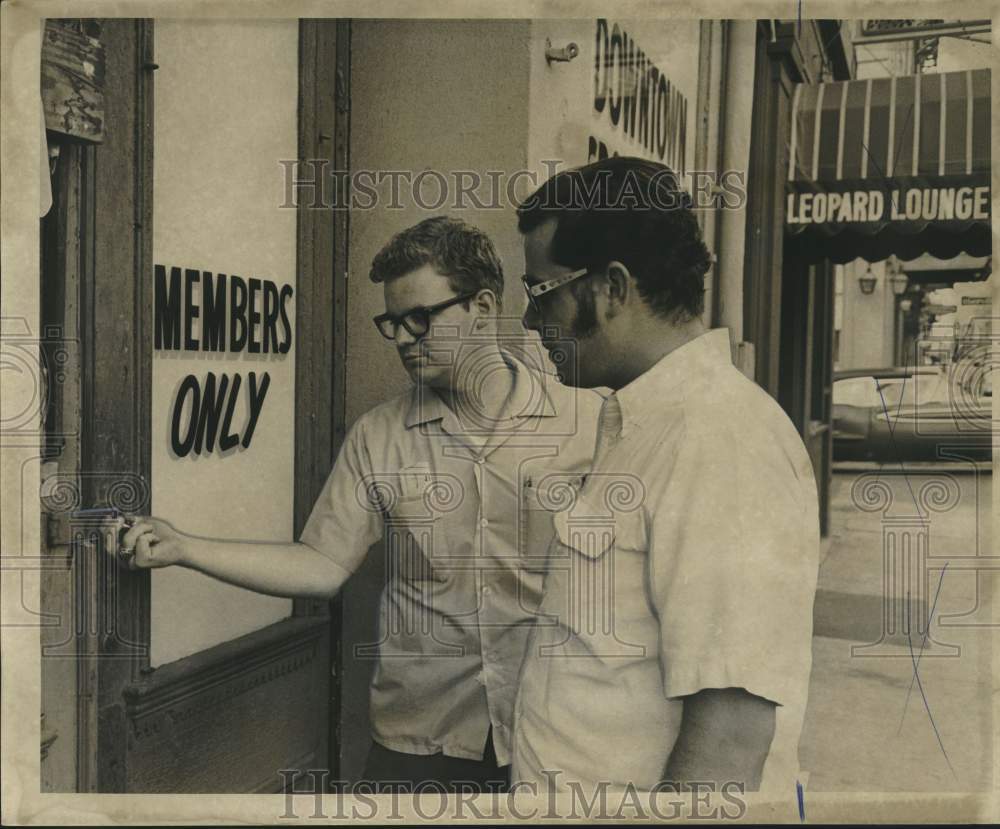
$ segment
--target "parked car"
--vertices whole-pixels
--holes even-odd
[[[991,459],[992,396],[988,374],[966,372],[965,376],[978,376],[978,383],[963,385],[963,373],[947,367],[920,366],[905,368],[857,369],[834,374],[833,395],[833,452],[835,461],[919,461],[952,460],[952,455],[982,461]]]

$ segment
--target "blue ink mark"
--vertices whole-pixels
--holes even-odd
[[[918,667],[918,662],[914,656],[912,640],[908,631],[908,641],[911,659],[914,669],[913,682],[914,680],[923,700],[927,713],[938,743],[949,769],[952,773],[953,777],[957,780],[958,778],[948,756],[933,716],[919,676]],[[941,580],[939,579],[939,589],[947,564],[942,570]],[[909,602],[909,591],[906,598]]]
[[[916,678],[916,670],[918,669],[920,660],[928,638],[945,572],[949,563],[947,561],[941,571],[938,584],[921,645],[921,652],[917,657],[915,665],[915,673],[911,680],[904,703],[904,707],[899,726],[897,732],[897,736],[901,733],[914,683]]]
[[[941,739],[940,734],[935,722],[916,667],[916,662],[914,659],[914,675],[918,689],[922,698],[938,743],[949,769],[957,780],[957,776],[951,763]],[[911,660],[913,660],[912,640],[910,640],[910,648]]]
[[[804,810],[804,794],[802,784],[796,779],[796,788],[798,807],[800,822],[804,822],[805,813]]]

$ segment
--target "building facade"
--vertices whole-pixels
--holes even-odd
[[[851,41],[838,21],[598,20],[60,20],[38,25],[49,176],[42,176],[39,281],[15,302],[29,333],[42,331],[47,383],[40,439],[16,449],[27,495],[16,532],[45,564],[39,606],[64,622],[44,631],[42,659],[44,786],[57,791],[272,791],[284,784],[274,770],[327,768],[344,780],[357,776],[367,748],[367,685],[372,663],[355,657],[355,645],[372,641],[376,601],[384,576],[378,550],[333,604],[275,599],[231,588],[188,572],[118,572],[101,553],[102,540],[74,510],[110,507],[162,516],[191,532],[217,537],[287,540],[297,538],[350,423],[407,384],[397,357],[370,323],[382,309],[382,289],[366,279],[372,256],[392,234],[434,213],[458,214],[493,237],[506,269],[505,305],[512,331],[523,308],[517,277],[523,261],[512,205],[555,169],[618,153],[663,160],[687,179],[714,262],[707,284],[705,323],[729,328],[735,362],[783,404],[809,447],[825,502],[830,459],[830,405],[835,293],[832,265],[805,260],[785,239],[785,189],[797,86],[853,77]],[[85,77],[92,107],[67,106],[67,77]]]
[[[837,315],[835,368],[839,370],[904,366],[921,359],[916,343],[931,340],[938,341],[948,326],[954,336],[951,287],[969,284],[971,291],[989,275],[988,256],[973,256],[964,252],[944,259],[925,252],[905,260],[894,256],[873,263],[860,258],[835,267],[837,281],[842,293],[842,312]],[[929,79],[948,73],[986,69],[992,65],[992,55],[987,44],[953,37],[866,43],[859,26],[856,36],[857,79],[890,79],[920,74]]]

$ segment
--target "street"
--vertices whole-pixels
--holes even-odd
[[[991,480],[989,467],[907,467],[905,474],[897,464],[858,466],[834,471],[831,498],[831,535],[823,547],[816,604],[810,698],[801,745],[801,763],[808,776],[809,791],[983,791],[991,788],[994,731],[991,711],[992,641],[1000,625],[1000,614],[991,611],[990,585],[1000,561],[990,561]],[[923,622],[931,617],[929,635]]]

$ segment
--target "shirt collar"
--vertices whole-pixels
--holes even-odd
[[[667,354],[645,372],[615,393],[622,408],[623,424],[623,436],[631,425],[639,425],[646,417],[660,410],[658,403],[672,397],[682,383],[691,381],[692,376],[722,365],[733,365],[728,328],[719,328],[709,330]]]
[[[530,369],[509,351],[501,350],[501,356],[513,374],[513,388],[503,414],[504,418],[550,417],[558,414],[550,390],[550,384],[559,382],[554,376]],[[450,422],[455,416],[439,395],[429,387],[417,385],[411,391],[410,405],[404,420],[405,426],[409,428],[436,420],[446,420]]]

